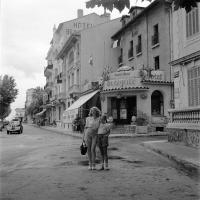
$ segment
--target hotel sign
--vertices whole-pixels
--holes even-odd
[[[140,83],[140,79],[133,77],[135,78],[119,79],[115,79],[106,81],[104,85],[104,90],[117,89],[124,89],[137,87],[141,87]]]

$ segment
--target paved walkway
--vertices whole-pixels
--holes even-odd
[[[200,149],[198,149],[191,147],[186,146],[180,143],[173,143],[169,142],[166,140],[163,140],[159,141],[150,141],[142,143],[142,145],[162,155],[167,157],[172,160],[176,162],[183,167],[188,170],[192,172],[195,172],[199,174],[200,170]]]
[[[181,166],[190,171],[199,174],[200,170],[200,149],[198,149],[186,146],[182,144],[175,143],[171,143],[166,140],[162,140],[160,141],[151,141],[142,143],[141,145],[154,151],[176,162]],[[141,137],[156,136],[167,135],[167,132],[151,132],[153,133],[143,134],[112,134],[108,137],[114,138],[127,137]],[[57,127],[41,126],[40,128],[50,131],[63,134],[69,135],[75,137],[82,138],[82,134],[78,132],[74,132],[68,131],[65,129]]]

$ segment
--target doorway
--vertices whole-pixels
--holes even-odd
[[[136,96],[130,96],[128,97],[119,98],[113,97],[111,99],[111,107],[112,115],[113,119],[116,124],[129,124],[131,123],[131,119],[133,115],[137,116],[137,109]]]

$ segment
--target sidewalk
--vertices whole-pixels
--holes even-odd
[[[141,145],[154,151],[176,162],[179,166],[183,167],[191,172],[199,174],[200,170],[200,149],[198,149],[191,147],[186,146],[182,144],[175,143],[171,143],[166,140],[161,140],[159,141],[153,141],[143,142]]]
[[[143,134],[109,134],[111,135],[109,137],[113,138],[130,137],[141,137],[158,136],[166,136],[167,134],[167,132],[151,132],[153,133]],[[82,138],[82,134],[79,132],[74,132],[65,130],[67,129],[57,127],[43,126],[39,127],[42,129],[44,129],[50,131],[64,134],[69,135],[75,137]],[[31,125],[36,126],[38,125],[31,124]]]

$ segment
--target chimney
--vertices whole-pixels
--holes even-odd
[[[83,17],[83,10],[82,9],[78,9],[77,12],[77,18],[79,18]]]

